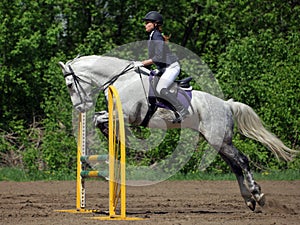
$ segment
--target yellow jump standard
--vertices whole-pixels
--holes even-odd
[[[117,91],[113,86],[109,86],[108,91],[108,102],[109,124],[109,155],[108,159],[109,163],[109,216],[103,216],[91,217],[91,219],[104,220],[142,220],[142,218],[134,217],[126,217],[126,166],[125,135],[124,120],[121,102]],[[82,162],[87,161],[107,161],[107,155],[98,155],[86,156],[86,117],[85,113],[80,113],[79,122],[77,144],[77,172],[76,195],[76,209],[66,210],[56,210],[60,212],[81,213],[87,213],[100,212],[97,210],[85,209],[85,191],[84,178],[93,177],[107,177],[107,171],[86,171],[82,170]]]

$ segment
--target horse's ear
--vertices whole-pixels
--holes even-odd
[[[58,63],[61,68],[63,71],[63,73],[66,73],[67,72],[65,66],[66,65],[62,62],[60,62]]]

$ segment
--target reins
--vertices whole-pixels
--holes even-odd
[[[142,85],[145,97],[148,104],[148,107],[150,107],[151,103],[150,105],[149,98],[147,96],[147,94],[144,84],[142,77],[141,70],[140,72],[140,67],[138,67],[138,71]]]
[[[134,68],[133,64],[131,63],[129,64],[125,67],[121,73],[114,76],[108,81],[101,86],[100,89],[100,90],[105,91],[108,87],[109,86],[113,84],[118,78],[126,73],[130,70]],[[138,71],[142,85],[145,97],[148,104],[148,107],[150,107],[150,103],[148,98],[147,97],[147,93],[143,82],[142,75],[140,69],[140,67],[138,67]]]
[[[128,64],[122,71],[122,72],[114,76],[108,81],[101,86],[100,89],[102,91],[104,91],[111,85],[121,76],[128,72],[130,70],[134,68],[135,67],[131,64]]]

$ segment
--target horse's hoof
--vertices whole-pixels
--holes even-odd
[[[255,210],[256,205],[256,201],[255,200],[251,198],[252,199],[250,199],[246,201],[246,205],[253,211]]]
[[[265,194],[261,193],[260,195],[256,200],[259,205],[259,206],[263,207],[265,205],[266,201]]]

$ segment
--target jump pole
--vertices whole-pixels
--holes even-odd
[[[134,217],[126,217],[126,164],[125,135],[124,120],[121,102],[118,92],[113,86],[109,86],[108,91],[108,102],[109,124],[109,216],[91,217],[91,219],[104,220],[143,220],[142,218]],[[85,187],[85,178],[104,176],[100,171],[84,171],[82,168],[82,162],[86,160],[103,161],[105,156],[101,155],[94,155],[88,156],[86,150],[86,113],[80,113],[79,116],[78,130],[77,145],[77,162],[76,185],[76,209],[64,210],[54,210],[59,212],[78,213],[89,213],[98,212],[100,210],[86,209],[86,200],[85,196],[86,192]],[[117,213],[118,204],[120,213]],[[117,175],[121,179],[116,179]],[[115,162],[119,161],[119,163]]]
[[[86,209],[86,198],[85,181],[84,177],[81,176],[83,170],[82,169],[82,162],[81,157],[86,155],[86,114],[85,112],[83,113],[79,113],[78,124],[77,145],[77,162],[76,183],[76,208],[74,209],[60,210],[54,210],[59,212],[78,213],[90,213],[98,211],[96,210]]]
[[[109,86],[108,91],[108,102],[109,124],[109,216],[105,217],[94,217],[91,219],[106,220],[143,220],[142,218],[134,217],[127,217],[126,214],[126,163],[125,136],[124,119],[123,114],[122,107],[119,95],[117,91],[114,86]],[[120,203],[119,213],[118,215],[116,209]],[[119,180],[117,179],[119,176]]]
[[[87,154],[86,149],[86,113],[85,112],[79,114],[78,135],[77,140],[78,138],[77,149],[77,161],[76,188],[76,212],[84,213],[86,212],[88,213],[94,211],[92,210],[85,209],[86,205],[86,196],[85,183],[85,179],[81,176],[82,168],[81,156],[85,156]]]

